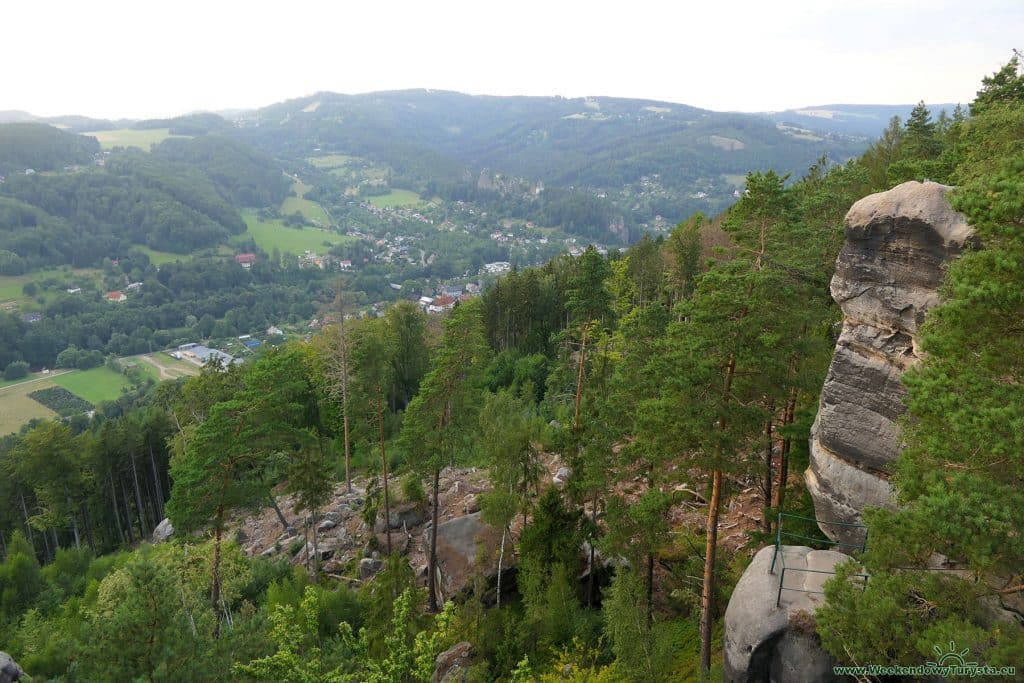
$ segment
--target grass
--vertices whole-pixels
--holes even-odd
[[[93,369],[68,373],[54,378],[53,382],[80,397],[96,405],[106,401],[114,400],[120,396],[122,388],[131,385],[127,377],[104,366]]]
[[[289,215],[297,212],[301,214],[308,220],[320,226],[326,227],[330,225],[330,219],[324,210],[318,203],[304,198],[306,194],[312,187],[296,179],[291,188],[295,195],[287,197],[283,201],[279,210],[282,215]]]
[[[165,352],[161,352],[131,358],[138,363],[148,375],[159,381],[168,379],[199,375],[200,367],[191,363],[175,359]],[[164,368],[162,373],[159,368]]]
[[[311,157],[306,160],[315,167],[322,169],[334,169],[344,167],[357,158],[348,155],[338,154],[329,154],[316,157]]]
[[[369,203],[380,208],[389,207],[409,206],[420,203],[421,199],[417,194],[408,190],[398,189],[392,189],[387,195],[373,196],[368,198]]]
[[[22,291],[23,286],[29,282],[41,283],[44,279],[55,278],[81,286],[88,280],[99,282],[102,276],[102,271],[97,269],[64,269],[52,268],[44,270],[35,271],[25,275],[13,276],[0,276],[0,302],[11,301],[26,301],[33,297],[26,296]]]
[[[175,254],[175,253],[159,251],[143,246],[137,246],[136,248],[144,253],[149,257],[152,264],[158,266],[168,263],[172,263],[176,261],[184,261],[190,259],[190,255]]]
[[[136,147],[148,152],[152,146],[170,137],[191,137],[189,136],[172,136],[167,128],[157,129],[140,130],[134,129],[124,129],[90,132],[82,133],[88,136],[95,137],[100,143],[102,149],[108,150],[118,146],[127,147]]]
[[[56,413],[29,397],[28,394],[37,390],[55,386],[54,381],[50,379],[39,381],[22,381],[18,383],[0,388],[0,435],[5,435],[17,431],[26,423],[33,419],[47,419],[56,417]]]
[[[276,249],[283,253],[301,254],[307,250],[321,254],[327,250],[323,242],[328,242],[332,245],[339,244],[353,239],[334,232],[310,227],[300,229],[285,226],[279,221],[265,221],[258,218],[253,211],[245,211],[243,217],[247,226],[246,232],[232,239],[237,243],[251,239],[262,249],[268,253]]]

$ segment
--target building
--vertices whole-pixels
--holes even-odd
[[[122,302],[127,300],[127,296],[122,292],[118,290],[114,290],[107,293],[105,297],[107,301],[116,302]]]
[[[236,359],[231,355],[215,349],[193,343],[179,346],[180,357],[186,360],[202,365],[214,360],[218,360],[221,364],[226,366],[235,363]]]
[[[238,254],[234,257],[236,262],[244,268],[251,268],[252,264],[256,261],[256,255],[253,253],[242,253]]]

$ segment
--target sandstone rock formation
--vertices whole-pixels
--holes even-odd
[[[164,518],[154,529],[152,535],[152,543],[156,544],[168,540],[174,533],[174,528],[171,522],[168,518]]]
[[[724,654],[724,680],[728,683],[825,683],[839,679],[831,674],[835,660],[822,649],[814,628],[813,613],[823,599],[822,586],[830,575],[836,565],[850,558],[846,555],[833,551],[814,550],[801,546],[781,546],[786,572],[782,572],[783,558],[778,558],[773,572],[771,567],[776,547],[768,546],[759,551],[738,582],[729,602],[725,615]],[[784,589],[779,593],[780,580]]]
[[[13,658],[5,652],[0,651],[0,683],[12,683],[16,681],[23,680],[26,675],[19,665],[15,662]]]
[[[435,661],[435,670],[431,679],[432,683],[453,683],[467,680],[467,673],[474,650],[473,646],[468,642],[463,641],[456,644],[447,650],[438,655]]]
[[[843,326],[821,396],[817,418],[810,434],[810,465],[805,475],[819,520],[859,524],[866,506],[892,506],[893,497],[888,478],[900,447],[897,421],[902,414],[905,391],[900,379],[905,370],[919,360],[918,337],[926,312],[938,302],[937,290],[943,279],[945,262],[957,255],[974,234],[963,215],[952,210],[945,195],[952,188],[932,182],[908,182],[887,191],[863,198],[852,206],[845,219],[846,243],[839,256],[830,292],[843,311]],[[855,528],[821,524],[822,530],[833,540],[855,544],[863,541],[863,533]]]

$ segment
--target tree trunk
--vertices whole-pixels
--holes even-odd
[[[588,322],[583,327],[580,352],[575,400],[575,404],[573,424],[573,431],[579,430],[583,382],[584,378],[587,338],[590,326]]]
[[[773,459],[773,421],[775,404],[774,399],[770,399],[768,406],[768,416],[764,425],[764,433],[766,441],[765,460],[765,469],[763,483],[763,527],[766,533],[771,533],[772,525],[771,517],[772,487],[773,473],[772,469]]]
[[[134,455],[130,455],[131,470],[134,484],[134,489],[140,528],[140,537],[144,538],[148,535],[148,531],[146,530],[145,515],[137,473],[136,463]]]
[[[647,579],[646,583],[647,601],[647,607],[646,611],[648,632],[652,628],[653,622],[653,598],[654,588],[653,584],[654,574],[654,553],[647,553]]]
[[[438,607],[436,579],[437,557],[436,549],[437,543],[437,531],[439,520],[439,481],[440,469],[435,467],[433,479],[432,519],[428,571],[429,576],[428,585],[428,611],[437,613]]]
[[[342,408],[346,489],[347,493],[352,493],[350,465],[351,461],[350,440],[350,424],[348,404],[348,377],[349,373],[348,362],[348,340],[345,333],[345,309],[344,302],[341,292],[341,282],[339,279],[338,308],[339,319],[338,323],[341,371]]]
[[[497,574],[496,602],[496,606],[500,611],[501,603],[502,574],[503,566],[503,561],[505,550],[505,543],[508,530],[508,525],[506,524],[503,528],[498,561]],[[2,537],[0,537],[0,541],[2,541]]]
[[[66,503],[70,512],[73,534],[76,550],[80,550],[81,548],[80,536],[76,516],[74,512],[74,507],[72,502],[70,496],[66,495]]]
[[[52,558],[50,542],[46,532],[46,530],[42,530],[41,534],[44,545],[44,558],[46,563],[50,562],[51,558]]]
[[[152,471],[154,488],[156,494],[157,510],[157,522],[161,521],[164,517],[165,499],[160,481],[159,473],[157,467],[154,456],[152,446],[149,446],[149,452],[150,462]]]
[[[312,510],[313,558],[314,573],[313,580],[314,583],[319,583],[320,569],[320,561],[318,541],[318,532],[317,528],[318,520],[318,510]]]
[[[272,492],[268,494],[269,501],[284,531],[287,531],[289,527],[288,521],[283,514]]]
[[[385,441],[383,423],[383,396],[380,386],[377,387],[378,401],[377,419],[379,430],[379,444],[382,461],[383,479],[383,493],[385,512],[385,523],[386,545],[387,552],[390,557],[392,551],[392,547],[390,525],[390,509],[388,475],[388,466],[385,447]]]
[[[27,507],[23,495],[19,490],[19,498],[23,514],[28,539],[33,548],[33,552],[35,552],[34,539],[33,529],[29,523],[29,516],[27,512]]]
[[[715,582],[715,563],[717,547],[717,533],[718,529],[722,474],[721,470],[715,469],[713,473],[712,496],[709,504],[706,537],[705,561],[701,602],[700,626],[701,645],[700,650],[700,667],[703,680],[708,678],[710,670],[712,626],[713,594]]]
[[[774,493],[775,497],[773,507],[781,511],[784,501],[785,490],[788,477],[788,456],[791,446],[791,439],[788,435],[783,440],[780,450],[778,477]],[[789,400],[784,410],[783,419],[783,425],[788,426],[793,423],[795,416],[795,409],[797,397],[796,389],[794,387],[791,391]]]
[[[129,544],[134,545],[135,539],[134,537],[133,524],[129,502],[129,498],[125,488],[123,479],[121,479],[122,501],[124,506],[126,518],[126,527],[128,534]]]
[[[589,544],[588,582],[587,591],[587,607],[593,606],[595,594],[595,549],[594,542],[597,538],[591,538]],[[592,530],[596,537],[597,523],[597,506],[598,502],[596,490],[592,499],[592,510],[591,514]]]
[[[84,502],[80,504],[80,510],[82,514],[83,522],[85,529],[87,542],[91,552],[95,556],[95,546],[91,521],[87,505]]]
[[[214,632],[214,638],[219,639],[222,615],[220,608],[220,594],[221,584],[220,575],[221,549],[223,518],[223,506],[218,506],[216,514],[214,536],[214,556],[212,566],[212,572],[211,605],[215,613],[216,617]]]

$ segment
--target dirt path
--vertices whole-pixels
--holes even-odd
[[[184,376],[194,375],[198,374],[198,368],[195,372],[191,372],[179,367],[169,367],[162,364],[154,354],[146,354],[135,357],[140,360],[148,363],[157,368],[159,372],[159,376],[161,380],[172,379],[177,379]]]
[[[0,392],[2,392],[6,389],[11,389],[15,387],[20,387],[35,382],[48,381],[55,377],[75,371],[67,368],[66,370],[56,371],[52,372],[47,375],[19,382],[2,387],[0,387]]]

